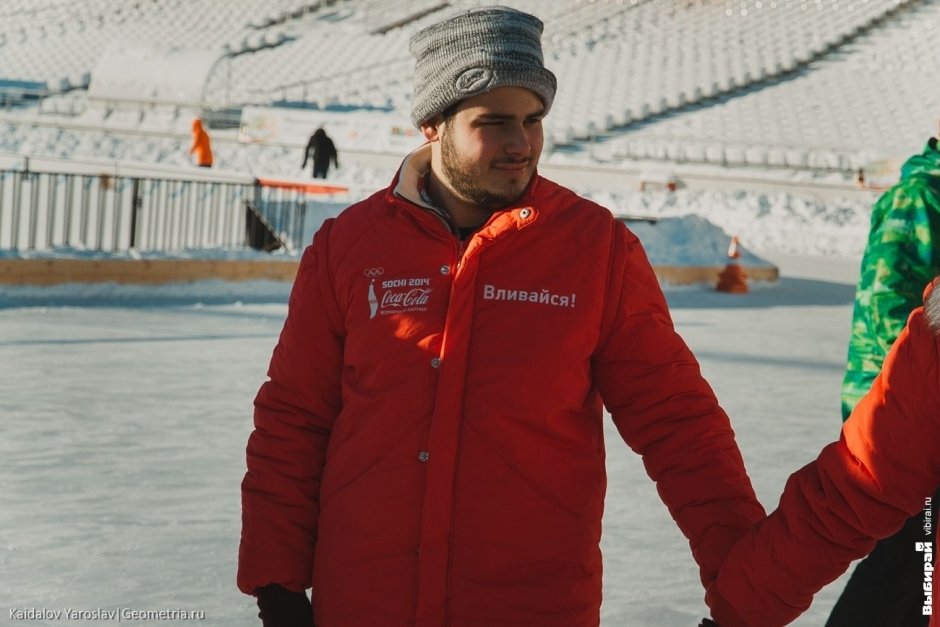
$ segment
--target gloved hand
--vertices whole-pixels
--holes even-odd
[[[701,622],[699,626],[700,627],[719,627],[718,624],[709,618],[704,618]]]
[[[260,610],[259,614],[263,627],[314,627],[312,606],[305,593],[290,591],[276,583],[257,589],[257,603]]]

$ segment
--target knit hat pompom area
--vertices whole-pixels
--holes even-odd
[[[412,120],[416,127],[460,101],[505,86],[522,87],[530,90],[540,97],[547,113],[553,101],[557,86],[556,77],[544,65],[541,43],[543,24],[537,17],[508,7],[492,6],[469,10],[419,31],[410,40],[410,50],[416,59],[412,108]]]

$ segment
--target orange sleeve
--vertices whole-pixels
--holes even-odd
[[[852,561],[871,551],[876,540],[893,534],[912,516],[923,509],[926,497],[934,494],[940,483],[940,458],[937,448],[940,437],[940,382],[938,370],[938,340],[924,322],[922,308],[915,311],[886,358],[882,372],[844,425],[840,440],[825,447],[816,460],[790,476],[776,511],[741,540],[723,565],[718,580],[708,589],[707,600],[722,627],[751,626],[770,627],[787,624],[808,608],[816,592],[844,572]]]

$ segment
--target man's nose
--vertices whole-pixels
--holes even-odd
[[[508,154],[524,156],[529,154],[531,150],[531,142],[525,127],[521,125],[512,125],[508,133],[506,144],[506,151]]]

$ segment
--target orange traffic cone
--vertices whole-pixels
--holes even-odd
[[[716,287],[717,291],[729,293],[736,293],[743,294],[749,291],[746,274],[744,270],[737,261],[740,257],[740,253],[738,250],[738,236],[732,236],[728,251],[729,262],[720,274]]]

